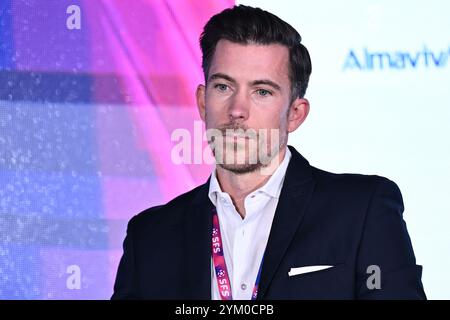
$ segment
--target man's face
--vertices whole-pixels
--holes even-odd
[[[289,52],[287,47],[277,44],[264,45],[254,44],[239,44],[224,40],[219,40],[210,66],[206,88],[200,85],[197,92],[200,113],[207,130],[218,129],[223,139],[218,139],[210,141],[217,163],[225,169],[238,173],[244,173],[253,171],[267,164],[267,157],[262,164],[260,156],[268,151],[270,159],[278,154],[278,150],[286,145],[288,132],[293,131],[299,124],[295,128],[289,125],[288,116],[291,97],[291,83],[289,77]],[[271,137],[274,133],[279,135]]]

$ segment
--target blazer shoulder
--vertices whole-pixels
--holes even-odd
[[[395,193],[401,193],[397,183],[386,177],[372,174],[346,173],[336,173],[323,170],[318,168],[312,167],[313,175],[318,183],[322,184],[334,189],[339,188],[340,190],[372,192],[372,193],[378,190],[389,190]]]

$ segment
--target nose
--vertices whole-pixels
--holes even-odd
[[[240,92],[242,93],[239,93],[235,94],[231,101],[228,112],[229,113],[229,117],[232,122],[242,122],[247,120],[249,116],[249,102],[246,97],[244,93]]]

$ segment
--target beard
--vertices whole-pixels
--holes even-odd
[[[213,130],[207,130],[208,143],[216,160],[216,164],[224,169],[239,175],[253,172],[268,167],[283,146],[287,145],[287,130],[277,129],[250,129],[245,126],[233,123],[230,123]]]

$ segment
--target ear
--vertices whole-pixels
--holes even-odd
[[[301,125],[308,115],[310,109],[310,105],[308,100],[303,98],[296,98],[292,103],[289,110],[288,119],[288,132],[290,133],[294,131]]]
[[[201,85],[198,85],[196,92],[196,98],[199,114],[202,120],[205,121],[205,112],[206,114],[205,105],[205,91],[206,89],[204,85],[200,84]]]

